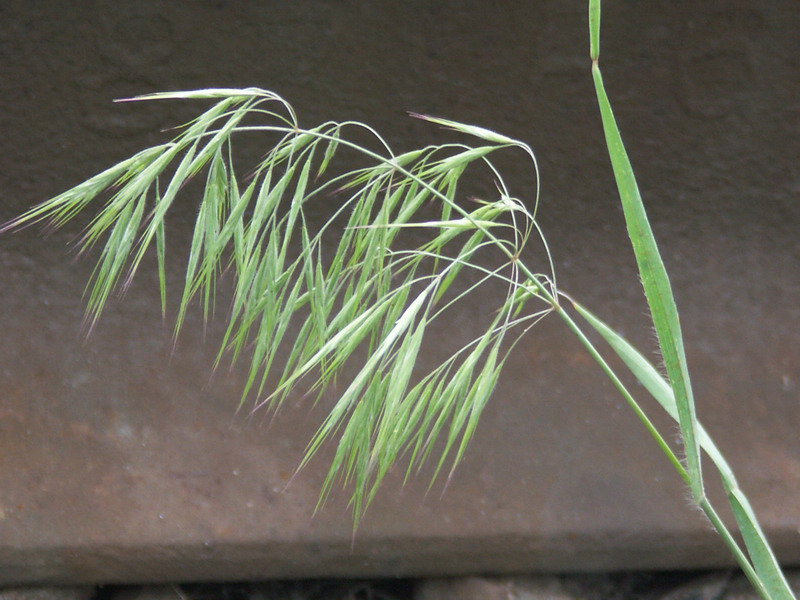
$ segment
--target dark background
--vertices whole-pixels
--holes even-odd
[[[425,477],[400,490],[398,476],[389,482],[350,549],[352,529],[343,494],[310,521],[325,463],[320,459],[281,492],[320,416],[298,401],[268,429],[235,413],[238,376],[208,378],[215,347],[204,344],[198,317],[170,360],[170,324],[162,325],[154,276],[146,273],[122,303],[113,303],[91,339],[81,338],[82,292],[92,261],[73,261],[74,225],[43,239],[35,230],[0,236],[0,579],[114,579],[113,552],[133,553],[144,577],[187,577],[274,576],[703,566],[725,563],[728,555],[686,501],[676,475],[582,350],[555,320],[535,329],[510,363],[465,462],[443,496],[425,493]],[[364,119],[401,151],[452,135],[406,117],[409,110],[479,124],[530,142],[543,173],[540,220],[554,254],[560,285],[644,348],[654,347],[602,137],[589,69],[586,9],[583,2],[232,2],[196,0],[183,2],[4,2],[0,7],[0,222],[164,137],[159,131],[185,121],[201,106],[113,104],[112,99],[161,90],[258,86],[276,91],[292,102],[305,126],[329,119]],[[602,57],[605,78],[677,296],[701,417],[733,463],[765,524],[789,560],[798,561],[800,514],[800,245],[797,230],[800,223],[798,3],[784,2],[614,2],[604,8]],[[454,316],[452,335],[459,336],[494,300],[479,297]],[[533,177],[527,164],[508,162],[515,195],[532,201]],[[179,239],[194,222],[191,201],[176,207],[173,227]],[[174,254],[169,263],[171,281],[179,281],[184,258]]]

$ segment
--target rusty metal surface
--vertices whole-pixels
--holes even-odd
[[[536,328],[511,359],[463,464],[444,490],[440,483],[428,493],[426,475],[400,487],[401,473],[394,473],[354,537],[344,493],[312,517],[326,465],[326,455],[315,461],[287,485],[325,406],[313,410],[298,398],[271,422],[236,413],[241,375],[209,372],[216,346],[204,340],[204,330],[196,315],[173,353],[169,326],[161,322],[155,278],[145,275],[122,302],[113,304],[88,342],[80,335],[82,288],[92,269],[68,254],[77,229],[40,238],[34,230],[0,237],[0,583],[238,579],[329,575],[441,575],[467,572],[705,567],[730,563],[726,551],[698,512],[688,506],[677,476],[587,356],[555,320]],[[110,105],[110,98],[164,89],[259,84],[295,101],[302,120],[354,117],[367,120],[403,147],[444,134],[402,116],[404,109],[475,122],[532,141],[544,173],[541,221],[553,249],[561,284],[638,344],[653,346],[602,143],[589,74],[583,9],[563,2],[510,3],[502,11],[485,4],[286,3],[270,10],[221,2],[86,4],[66,13],[55,3],[6,2],[0,27],[0,221],[159,139],[157,130],[188,116],[183,110]],[[791,1],[757,6],[739,3],[673,6],[667,2],[607,9],[604,60],[606,77],[679,299],[700,415],[734,466],[766,528],[786,562],[800,563],[800,143],[796,35],[800,15]],[[450,334],[464,334],[472,317],[493,306],[490,296],[461,307]],[[193,221],[191,207],[179,207],[173,226],[179,239]],[[531,194],[529,172],[515,173],[518,195]],[[173,283],[184,268],[179,256],[168,265]],[[219,322],[205,334],[210,341],[219,333]]]

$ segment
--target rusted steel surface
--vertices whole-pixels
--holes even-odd
[[[343,492],[312,517],[329,452],[291,479],[323,411],[297,397],[273,420],[236,411],[242,374],[210,371],[221,322],[204,331],[196,314],[173,352],[170,325],[162,323],[155,276],[144,275],[121,303],[113,303],[88,341],[81,338],[81,293],[92,266],[69,255],[78,226],[42,239],[33,229],[0,238],[0,582],[160,581],[344,575],[436,575],[479,572],[703,567],[730,563],[727,552],[698,512],[689,507],[677,476],[586,354],[555,320],[537,326],[513,356],[462,465],[449,483],[428,489],[426,474],[401,487],[402,469],[392,475],[355,536]],[[554,253],[560,284],[637,343],[652,349],[652,340],[605,153],[589,73],[584,7],[561,2],[507,3],[502,10],[483,3],[278,3],[238,5],[204,2],[89,5],[66,12],[55,2],[5,4],[0,27],[1,221],[159,139],[158,131],[192,116],[184,107],[114,106],[111,98],[158,90],[234,85],[273,88],[295,103],[304,124],[328,118],[360,118],[376,126],[401,148],[450,135],[404,117],[405,110],[437,114],[503,131],[532,142],[544,174],[541,221]],[[676,290],[701,417],[729,458],[784,560],[800,564],[800,189],[796,33],[800,16],[792,1],[765,4],[662,3],[609,7],[604,31],[606,78]],[[465,303],[442,336],[467,335],[473,318],[494,307],[490,294]],[[189,203],[177,207],[171,233],[184,241],[195,216]],[[510,166],[516,196],[528,197],[533,190],[531,173]],[[179,282],[184,262],[176,253],[168,264],[171,283]],[[423,360],[441,358],[433,347]]]

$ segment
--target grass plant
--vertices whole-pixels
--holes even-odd
[[[447,143],[396,154],[377,132],[357,122],[327,122],[310,129],[301,127],[291,106],[276,94],[260,89],[211,89],[153,94],[132,100],[214,100],[211,107],[183,127],[171,141],[148,148],[23,214],[4,228],[9,230],[44,221],[56,228],[101,201],[80,242],[86,250],[100,245],[98,264],[89,283],[87,318],[93,326],[115,289],[128,287],[146,255],[155,249],[163,308],[166,312],[167,214],[187,180],[203,176],[205,181],[192,237],[175,326],[176,335],[184,325],[188,308],[198,297],[208,318],[213,310],[217,281],[223,272],[232,272],[233,290],[227,326],[217,358],[249,362],[242,399],[257,398],[255,406],[280,406],[295,387],[319,396],[355,358],[364,357],[308,446],[303,465],[327,439],[337,436],[335,455],[321,494],[323,500],[335,484],[351,485],[354,516],[359,520],[391,466],[404,457],[410,474],[432,459],[435,476],[459,463],[511,350],[538,320],[553,312],[574,333],[627,401],[691,491],[692,501],[707,515],[760,595],[773,600],[794,598],[752,510],[721,453],[697,420],[676,304],[603,83],[599,66],[601,1],[589,1],[591,69],[607,145],[631,241],[668,376],[586,308],[558,289],[546,243],[535,219],[539,196],[530,204],[515,198],[492,160],[501,151],[520,151],[538,180],[537,160],[526,143],[486,129],[430,116],[414,115],[471,137],[478,144]],[[502,292],[483,333],[425,372],[417,362],[420,350],[434,323],[447,319],[450,309],[483,285],[498,284]],[[680,427],[683,456],[679,458],[586,331],[596,332]],[[705,493],[701,448],[721,476],[743,543],[728,529]],[[273,143],[247,179],[241,180],[233,151],[234,138],[260,133]],[[461,202],[464,172],[475,167],[485,169],[497,187],[492,198]],[[323,226],[314,228],[307,217],[310,206],[335,196],[340,202]],[[541,242],[548,256],[544,273],[526,264],[525,247],[532,239]],[[360,168],[335,168],[341,152],[360,158]],[[366,132],[375,140],[371,146],[357,141]]]

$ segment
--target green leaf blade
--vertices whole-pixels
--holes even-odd
[[[637,182],[604,87],[599,68],[595,62],[592,68],[597,96],[610,157],[629,234],[666,367],[675,395],[679,417],[679,421],[690,478],[690,487],[695,500],[699,502],[704,497],[704,489],[699,446],[696,434],[697,419],[677,309],[668,275],[660,255],[639,191]]]

